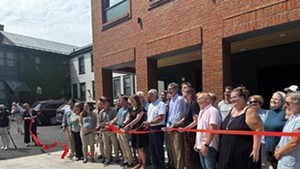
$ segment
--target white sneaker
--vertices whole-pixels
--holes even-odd
[[[9,148],[6,146],[2,149],[7,150]]]
[[[72,154],[71,152],[68,157],[69,158],[73,158],[74,156],[73,152]]]
[[[5,147],[6,146],[2,146],[0,149],[4,149]]]

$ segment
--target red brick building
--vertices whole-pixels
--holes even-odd
[[[96,90],[96,96],[103,95],[112,96],[112,71],[134,72],[136,76],[137,90],[146,91],[151,88],[157,88],[158,79],[166,84],[173,81],[180,82],[189,80],[196,89],[214,92],[221,100],[224,85],[246,85],[254,93],[261,93],[268,95],[291,84],[299,84],[300,60],[299,54],[300,40],[300,0],[92,0],[92,19]]]

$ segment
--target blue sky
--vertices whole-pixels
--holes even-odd
[[[91,12],[90,0],[0,0],[0,24],[5,25],[3,29],[7,32],[13,33],[59,42],[78,46],[82,46],[87,44],[92,43]]]

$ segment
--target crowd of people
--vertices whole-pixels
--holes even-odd
[[[98,158],[105,165],[117,164],[127,168],[144,169],[152,163],[155,169],[173,168],[178,169],[217,169],[258,169],[270,162],[274,169],[300,169],[300,155],[299,136],[284,136],[280,137],[274,136],[219,134],[211,132],[189,132],[189,129],[216,130],[228,130],[286,132],[300,132],[300,93],[294,85],[286,89],[286,93],[278,91],[274,93],[270,101],[270,110],[263,109],[264,100],[262,96],[256,95],[249,96],[249,91],[244,87],[236,87],[226,86],[224,90],[224,99],[216,105],[216,95],[209,92],[196,92],[188,82],[183,82],[180,87],[177,83],[169,83],[168,90],[160,93],[155,89],[148,90],[148,103],[144,97],[144,93],[140,91],[130,97],[120,96],[115,107],[111,106],[110,98],[101,96],[97,102],[96,109],[92,112],[87,102],[83,108],[77,103],[72,113],[72,106],[70,106],[70,113],[66,113],[63,128],[69,128],[67,132],[71,148],[70,157],[76,156],[76,160],[82,160],[85,164],[88,160],[95,163],[94,152],[95,136],[99,138],[100,152]],[[110,129],[112,124],[125,133],[118,133]],[[149,131],[136,134],[125,131]],[[90,158],[87,154],[88,144],[90,148]],[[165,165],[165,150],[167,154],[167,162]],[[77,130],[73,129],[75,124]],[[70,105],[75,104],[70,101]]]
[[[30,140],[31,134],[33,134],[37,137],[37,130],[38,120],[36,111],[32,110],[31,109],[28,103],[22,104],[13,102],[11,106],[11,110],[8,109],[5,105],[1,104],[0,107],[0,135],[2,139],[3,146],[0,149],[7,150],[9,147],[10,143],[9,134],[10,134],[9,130],[11,127],[11,123],[14,119],[17,130],[16,132],[19,134],[24,135],[24,142],[26,146],[30,146]],[[32,142],[33,142],[36,147],[37,145],[33,137],[32,138]],[[30,125],[31,123],[31,127],[30,129]],[[31,133],[30,131],[31,128]]]
[[[224,89],[224,99],[217,104],[215,94],[205,91],[196,93],[189,82],[183,82],[180,87],[177,83],[169,83],[168,90],[160,93],[155,89],[150,89],[147,94],[148,100],[147,102],[143,92],[139,91],[130,97],[120,96],[116,105],[112,107],[110,98],[102,96],[97,101],[95,110],[92,109],[89,103],[82,105],[71,99],[69,102],[70,108],[65,112],[62,124],[62,128],[67,134],[70,149],[69,158],[76,158],[76,162],[83,159],[83,163],[95,162],[95,144],[99,144],[100,154],[97,158],[106,166],[113,164],[118,164],[125,168],[146,169],[148,165],[153,164],[154,169],[185,169],[259,169],[268,163],[272,165],[273,169],[300,169],[300,140],[298,136],[268,136],[253,135],[219,134],[212,132],[193,132],[189,129],[210,130],[225,130],[229,132],[232,130],[281,132],[300,133],[300,93],[297,86],[293,85],[287,88],[283,92],[279,91],[274,93],[270,101],[270,109],[263,109],[264,99],[259,95],[249,95],[247,88],[243,86],[235,88],[227,85]],[[35,121],[36,115],[30,108],[28,104],[23,104],[24,112],[22,116],[24,123],[24,130],[18,129],[19,133],[24,133],[24,143],[29,143],[30,139],[28,127],[30,120]],[[9,128],[9,113],[4,113],[1,108],[0,119],[0,132],[5,133],[3,128]],[[1,134],[4,146],[0,149],[8,148],[6,134]],[[110,128],[112,124],[125,133],[117,133]],[[138,135],[133,133],[126,131],[139,131]],[[34,125],[31,132],[36,133]],[[165,164],[165,152],[167,152],[167,159]]]

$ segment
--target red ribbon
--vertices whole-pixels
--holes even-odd
[[[109,130],[119,134],[129,133],[130,134],[144,134],[156,132],[160,132],[163,130],[150,130],[152,131],[148,130],[146,131],[142,130],[144,131],[134,130],[129,130],[127,131],[121,130],[117,128],[113,125],[110,125],[108,128]]]
[[[57,146],[58,145],[63,145],[64,149],[63,147],[64,151],[62,155],[61,154],[61,159],[64,159],[66,156],[69,150],[67,147],[67,145],[63,143],[57,142],[51,143],[53,144],[47,145],[41,144],[39,140],[36,136],[36,135],[32,133],[32,129],[33,119],[30,119],[30,122],[29,131],[35,143],[39,146],[44,150],[48,150],[49,149]]]
[[[92,155],[89,151],[87,154],[87,156],[93,157],[92,156]],[[97,152],[95,152],[94,155],[95,157],[97,154]]]
[[[256,131],[250,131],[232,130],[211,130],[193,129],[175,128],[165,128],[162,130],[141,131],[130,130],[125,132],[126,131],[121,131],[121,130],[112,125],[110,125],[109,128],[113,131],[120,134],[128,133],[135,134],[143,134],[155,132],[167,131],[171,131],[190,132],[201,132],[218,134],[222,134],[239,135],[250,135],[269,136],[295,136],[300,137],[300,133],[288,132],[274,132]]]

